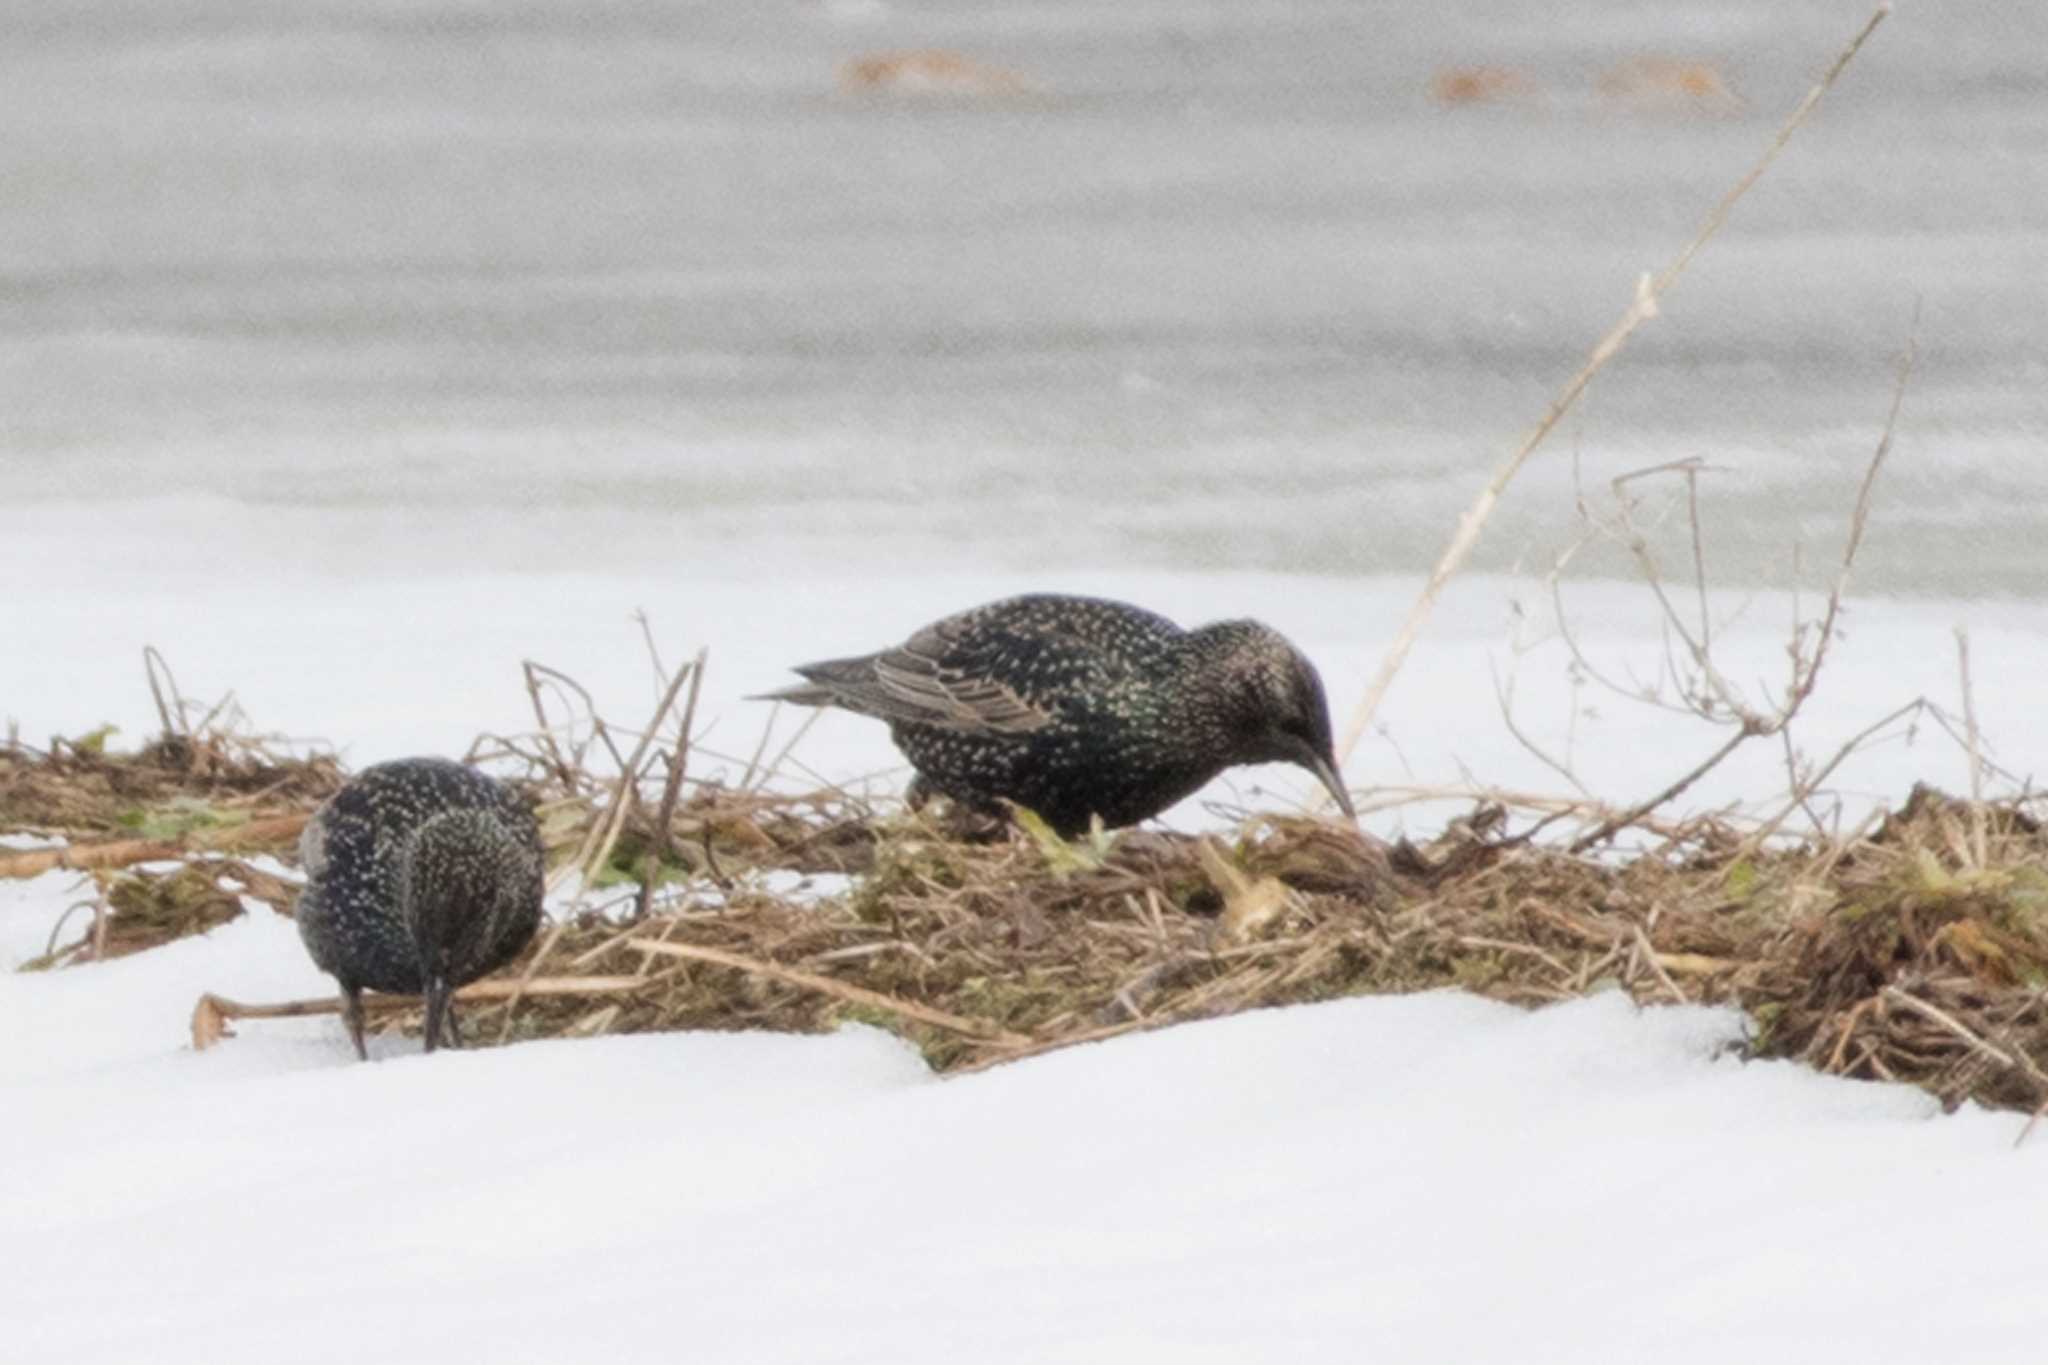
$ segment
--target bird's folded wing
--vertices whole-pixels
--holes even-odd
[[[1053,722],[1052,712],[1027,700],[1010,686],[973,669],[941,665],[906,648],[881,655],[875,660],[874,675],[877,687],[888,699],[883,708],[889,716],[974,733],[1031,733]]]

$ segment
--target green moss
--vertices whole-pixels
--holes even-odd
[[[897,896],[925,897],[935,888],[944,891],[957,890],[966,884],[966,871],[953,859],[972,856],[971,851],[963,851],[960,846],[931,839],[891,837],[878,844],[874,864],[849,895],[847,905],[859,919],[873,923],[888,922],[892,917],[890,902]]]
[[[1063,880],[1075,874],[1101,870],[1106,864],[1116,841],[1114,836],[1105,830],[1099,817],[1095,818],[1088,832],[1074,840],[1064,839],[1052,829],[1042,817],[1027,807],[1013,804],[1012,809],[1017,824],[1028,834],[1044,856],[1048,869],[1056,879]]]
[[[601,889],[626,885],[638,886],[653,870],[655,885],[685,882],[706,874],[696,845],[673,839],[666,854],[657,864],[651,861],[651,841],[641,833],[629,830],[623,833],[614,843],[605,863],[596,870],[590,885]]]
[[[92,730],[65,741],[66,745],[75,752],[97,757],[104,754],[108,740],[119,731],[119,727],[111,723],[106,723]]]
[[[1762,1053],[1771,1047],[1774,1033],[1784,1013],[1785,1006],[1782,1002],[1767,1001],[1751,1007],[1749,1015],[1755,1027],[1748,1046],[1751,1053]]]
[[[247,815],[242,811],[221,809],[198,797],[176,797],[159,805],[131,808],[117,816],[118,824],[143,838],[158,840],[178,839],[195,831],[231,827],[246,823]]]

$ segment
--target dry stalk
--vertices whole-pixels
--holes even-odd
[[[1886,986],[1881,994],[1887,1003],[1918,1015],[1956,1037],[1971,1050],[2002,1066],[2021,1071],[2039,1084],[2044,1092],[2048,1094],[2048,1077],[2022,1052],[2009,1052],[1993,1045],[1938,1007],[1896,986]]]
[[[1515,717],[1513,701],[1514,680],[1512,675],[1504,681],[1489,659],[1489,668],[1501,717],[1510,735],[1523,749],[1559,775],[1576,790],[1581,798],[1592,799],[1592,793],[1578,777],[1569,760],[1569,751],[1566,759],[1560,759],[1550,753],[1523,730]]]
[[[1697,252],[1719,231],[1734,207],[1765,172],[1888,14],[1890,4],[1881,4],[1786,121],[1760,159],[1719,201],[1692,239],[1659,274],[1639,278],[1631,304],[1557,396],[1514,454],[1506,459],[1461,518],[1447,546],[1384,659],[1367,692],[1347,723],[1338,751],[1339,763],[1346,760],[1367,728],[1446,583],[1464,563],[1501,496],[1518,471],[1573,406],[1595,376],[1617,354],[1642,324],[1657,315],[1659,298],[1679,279]]]
[[[1971,789],[1970,813],[1973,861],[1973,869],[1983,869],[1987,860],[1987,835],[1983,788],[1984,768],[1980,735],[1976,714],[1970,664],[1969,636],[1966,628],[1958,626],[1955,630]]]
[[[572,680],[531,660],[524,660],[521,665],[527,691],[536,720],[536,741],[565,791],[575,791],[578,786],[578,765],[571,764],[556,741],[541,692],[543,675],[582,691]]]
[[[234,1019],[301,1017],[341,1013],[341,1003],[338,995],[270,1004],[248,1004],[208,992],[199,997],[190,1022],[194,1050],[203,1050],[223,1038],[235,1036],[226,1024]],[[457,990],[452,998],[458,1002],[503,1000],[529,996],[592,996],[636,991],[645,984],[641,979],[628,977],[575,977],[526,980],[495,980],[472,983]],[[368,993],[362,1001],[366,1013],[379,1014],[423,1007],[423,998],[410,995]]]
[[[679,944],[653,939],[633,938],[628,945],[644,952],[711,963],[776,979],[790,985],[843,999],[953,1032],[1006,1045],[1027,1046],[1032,1040],[983,1021],[969,1018],[877,992],[830,977],[699,945]]]
[[[143,652],[146,678],[159,715],[164,736],[190,736],[184,722],[184,704],[167,661],[153,645],[146,645]],[[170,693],[170,701],[166,700],[165,691]]]
[[[760,772],[759,780],[753,787],[763,787],[777,776],[785,762],[789,760],[796,745],[807,735],[809,730],[825,713],[823,708],[808,708],[806,714],[796,730],[779,750],[775,758],[766,769]],[[772,726],[774,717],[782,711],[782,703],[776,702],[771,710],[769,725]],[[750,762],[747,776],[752,777],[755,771],[755,764]],[[762,744],[765,748],[768,732],[764,730]],[[747,788],[749,784],[743,783],[743,788]],[[808,775],[816,777],[806,769]]]
[[[650,914],[652,895],[663,865],[671,858],[673,850],[672,819],[678,795],[686,772],[695,713],[708,652],[707,648],[700,648],[693,662],[686,666],[691,679],[675,745],[666,760],[667,773],[654,824],[654,838],[645,859],[638,903],[638,914],[643,918]]]
[[[196,853],[242,849],[284,843],[297,837],[310,817],[310,812],[216,828],[196,830],[175,839],[129,839],[0,853],[0,878],[18,879],[31,878],[53,870],[110,870],[150,861],[182,860]]]
[[[547,958],[568,927],[568,921],[562,920],[553,925],[538,951],[534,953],[526,968],[515,980],[519,989],[505,999],[503,1006],[504,1022],[500,1029],[499,1040],[501,1044],[509,1040],[513,1019],[513,1012],[526,993],[526,989],[536,977],[540,966]]]
[[[1684,643],[1699,683],[1680,682],[1689,709],[1701,719],[1718,724],[1734,720],[1734,731],[1712,753],[1654,794],[1603,822],[1571,844],[1572,852],[1582,852],[1612,837],[1638,818],[1680,796],[1750,739],[1784,735],[1812,693],[1836,631],[1836,624],[1867,527],[1875,481],[1892,448],[1903,399],[1917,360],[1917,341],[1911,334],[1900,360],[1881,435],[1859,484],[1842,555],[1809,653],[1800,647],[1800,628],[1795,628],[1786,693],[1767,710],[1758,709],[1720,672],[1712,656],[1704,596],[1699,633],[1690,630],[1665,591],[1660,572],[1632,518],[1631,504],[1619,491],[1624,482],[1639,475],[1625,475],[1615,481],[1618,520],[1659,605],[1662,621]],[[1791,771],[1793,809],[1805,803],[1818,783]],[[1683,472],[1690,486],[1698,471],[1695,462],[1679,462],[1639,473]],[[1691,525],[1695,547],[1701,538],[1695,500]],[[1704,564],[1703,555],[1695,548],[1696,563]],[[1888,716],[1872,729],[1891,723]]]
[[[686,667],[675,675],[664,690],[653,716],[630,755],[621,765],[618,779],[612,790],[611,800],[602,817],[593,822],[583,843],[569,865],[579,871],[586,886],[592,884],[610,856],[635,800],[635,789],[641,766],[682,686],[694,671]]]
[[[1853,754],[1860,751],[1873,737],[1908,717],[1924,713],[1931,705],[1923,698],[1917,698],[1878,718],[1845,740],[1821,766],[1800,779],[1778,811],[1764,820],[1746,836],[1737,853],[1738,857],[1752,855],[1780,828],[1793,811],[1801,808],[1815,791]]]

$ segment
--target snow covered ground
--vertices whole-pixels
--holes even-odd
[[[1342,723],[1458,510],[1622,306],[1635,273],[1666,261],[1869,9],[1866,0],[1364,6],[1345,0],[406,3],[0,3],[0,300],[0,716],[32,744],[116,722],[127,745],[155,727],[139,653],[156,645],[193,698],[234,694],[257,729],[336,748],[352,767],[529,727],[521,658],[571,672],[625,725],[655,702],[637,609],[671,664],[710,647],[694,774],[737,776],[791,663],[887,644],[941,613],[1025,588],[1119,595],[1189,622],[1246,614],[1280,626],[1320,664]],[[887,1036],[668,1035],[354,1061],[334,1019],[256,1021],[203,1055],[184,1043],[199,992],[262,1000],[324,991],[289,924],[262,909],[203,938],[87,969],[0,976],[0,1362],[889,1361],[2036,1361],[2048,1336],[2048,1132],[2014,1148],[2023,1120],[1724,1055],[1738,1018],[1599,998],[1531,1015],[1457,995],[1346,1001],[1185,1026],[940,1082]],[[2005,773],[2040,776],[2048,610],[2039,567],[2044,470],[2042,6],[1988,1],[1900,9],[1636,344],[1517,485],[1346,768],[1353,788],[1566,785],[1508,733],[1495,690],[1512,677],[1517,725],[1607,800],[1652,792],[1719,744],[1721,733],[1578,684],[1537,578],[1571,533],[1575,483],[1701,454],[1720,666],[1746,689],[1784,678],[1792,562],[1811,618],[1918,299],[1921,359],[1864,545],[1861,594],[1793,741],[1813,761],[1914,696],[1961,711],[1954,628],[1968,626],[1978,718]],[[838,63],[862,52],[927,46],[1016,67],[1044,87],[1031,101],[903,103],[836,92]],[[1567,604],[1589,661],[1617,678],[1669,682],[1655,609],[1616,555],[1586,557]],[[1849,823],[1920,779],[1967,788],[1961,747],[1927,722],[1878,735],[1834,774],[1818,807]],[[899,790],[904,774],[879,725],[828,715],[785,773]],[[1598,88],[1617,62],[1664,52],[1729,79],[1717,107],[1618,108]],[[0,967],[35,956],[76,892],[63,875],[0,885]],[[1169,819],[1304,802],[1310,779],[1284,768],[1232,773]],[[1718,769],[1679,809],[1764,800],[1784,787],[1784,753],[1762,744]],[[1430,100],[1433,73],[1493,65],[1529,81],[1530,99],[1448,111]],[[1378,805],[1375,828],[1433,832],[1449,808]]]
[[[693,775],[737,781],[771,716],[744,696],[787,683],[790,664],[882,647],[943,614],[1019,590],[1076,590],[1136,601],[1189,625],[1234,616],[1263,618],[1290,636],[1320,665],[1340,730],[1419,588],[1416,580],[1105,570],[894,572],[884,565],[837,577],[787,576],[751,563],[717,576],[689,564],[636,577],[488,572],[347,578],[251,547],[169,539],[146,526],[114,535],[104,558],[62,573],[65,522],[0,512],[0,573],[35,590],[9,607],[16,629],[37,648],[0,666],[0,724],[17,719],[31,742],[119,724],[122,742],[139,742],[156,725],[139,653],[151,643],[172,663],[185,694],[209,703],[231,690],[259,730],[336,747],[352,768],[408,753],[462,753],[478,733],[520,734],[533,727],[519,662],[531,657],[580,679],[613,724],[642,724],[659,697],[635,611],[645,610],[667,665],[709,648]],[[1354,788],[1480,783],[1558,793],[1567,783],[1513,740],[1495,690],[1513,682],[1515,722],[1602,797],[1618,801],[1652,792],[1719,745],[1726,732],[1574,683],[1570,658],[1541,581],[1478,576],[1454,584],[1346,772]],[[1816,761],[1896,707],[1922,695],[1960,716],[1962,703],[1954,629],[1969,628],[1978,715],[1991,758],[2020,779],[2048,771],[2048,751],[2025,680],[2048,673],[2048,603],[1851,598],[1823,681],[1793,733],[1800,753]],[[1640,584],[1594,581],[1569,587],[1565,603],[1586,658],[1616,681],[1658,683],[1666,663],[1653,596]],[[1923,779],[1967,791],[1969,772],[1962,747],[1927,723],[1875,737],[1826,786],[1844,801],[1847,821]],[[1764,592],[1714,596],[1715,640],[1721,670],[1757,698],[1783,687],[1792,598]],[[827,713],[796,750],[790,781],[808,790],[819,775],[893,794],[907,771],[879,724]],[[1722,766],[1678,810],[1768,799],[1786,787],[1782,748],[1758,743]],[[1233,772],[1174,814],[1184,825],[1217,800],[1290,807],[1316,790],[1306,773],[1280,767]],[[1795,605],[1810,620],[1821,603],[1810,592]],[[775,723],[788,736],[801,716],[785,712]],[[219,558],[181,563],[195,549]],[[1373,824],[1398,829],[1399,812]]]
[[[261,1000],[325,992],[288,922],[262,909],[205,937],[87,969],[0,977],[0,1262],[6,1265],[7,1359],[40,1362],[327,1360],[1112,1361],[2035,1360],[2048,1246],[2028,1231],[2048,1209],[2048,1139],[2013,1147],[2022,1119],[1969,1111],[1942,1118],[1924,1095],[1721,1056],[1741,1022],[1729,1012],[1636,1009],[1612,996],[1531,1015],[1457,995],[1359,1000],[1196,1024],[940,1082],[886,1035],[852,1027],[829,1039],[689,1034],[550,1043],[425,1058],[394,1042],[357,1065],[334,1019],[243,1022],[237,1038],[194,1055],[184,1025],[202,990]],[[136,650],[154,640],[200,694],[232,687],[261,724],[327,734],[358,764],[403,751],[460,751],[475,729],[522,724],[516,659],[541,652],[633,715],[649,707],[650,677],[629,610],[649,603],[669,658],[712,645],[704,743],[742,751],[761,721],[739,694],[774,683],[784,662],[889,639],[939,611],[1015,586],[1000,578],[704,585],[497,575],[313,591],[289,576],[198,591],[172,568],[160,590],[71,589],[47,576],[21,611],[39,663],[8,674],[8,706],[56,730],[149,723]],[[1867,602],[1814,703],[1813,741],[1855,729],[1907,692],[1954,690],[1950,625],[1970,618],[1982,717],[2007,763],[2041,769],[2028,682],[2048,666],[2048,609]],[[1509,667],[1507,581],[1463,583],[1389,703],[1387,740],[1370,737],[1351,768],[1355,786],[1475,773],[1551,789],[1504,733],[1487,666]],[[1063,584],[1133,596],[1187,618],[1257,610],[1301,637],[1347,705],[1412,584],[1109,573]],[[1633,791],[1697,756],[1666,721],[1604,703],[1578,723],[1587,776]],[[1654,671],[1660,648],[1630,587],[1588,587],[1589,634],[1618,668]],[[11,964],[37,953],[73,891],[55,875],[0,887],[0,945]],[[1962,777],[1954,744],[1878,745],[1841,785],[1894,797],[1913,776]],[[835,716],[798,752],[839,778],[894,767],[878,728]],[[1725,634],[1745,674],[1777,667],[1780,614],[1756,603]],[[1523,658],[1532,728],[1559,737],[1569,693],[1541,651]],[[1241,777],[1210,796],[1284,804],[1306,790],[1286,772]],[[1770,791],[1771,755],[1742,780]]]
[[[902,1043],[860,1027],[827,1038],[679,1033],[421,1056],[393,1043],[358,1065],[330,1019],[246,1023],[241,1036],[196,1056],[179,1046],[184,1007],[206,986],[288,995],[317,987],[289,924],[265,912],[195,941],[88,970],[0,981],[5,1109],[0,1166],[10,1361],[1019,1361],[2018,1361],[2039,1359],[2048,1140],[2013,1148],[2020,1118],[1967,1111],[1944,1119],[1924,1094],[1720,1056],[1740,1022],[1723,1011],[1636,1008],[1611,995],[1532,1014],[1456,994],[1364,999],[1253,1014],[1080,1048],[984,1074],[936,1081]],[[8,918],[62,897],[48,884],[0,889]]]

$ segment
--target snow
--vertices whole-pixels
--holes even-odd
[[[0,1167],[11,1357],[27,1361],[448,1359],[665,1361],[1425,1360],[2035,1359],[2046,1249],[2023,1230],[2039,1218],[2048,1142],[2013,1148],[2019,1117],[1970,1111],[1943,1118],[1925,1095],[1727,1056],[1742,1026],[1725,1010],[1635,1007],[1612,994],[1531,1014],[1451,992],[1264,1011],[1069,1050],[991,1072],[940,1081],[898,1040],[852,1025],[827,1038],[696,1033],[610,1038],[423,1056],[392,1039],[358,1065],[332,1020],[243,1021],[239,1036],[197,1056],[180,1045],[184,1014],[200,988],[287,995],[317,988],[289,922],[264,913],[136,959],[0,983],[0,1028],[34,1045],[4,1055],[8,1118]]]
[[[194,1055],[185,1024],[202,991],[262,1001],[326,993],[289,923],[258,907],[207,936],[98,966],[0,977],[0,1260],[8,1270],[9,1353],[32,1361],[448,1359],[657,1361],[1432,1360],[2033,1359],[2046,1141],[2014,1147],[2020,1117],[1936,1111],[1925,1095],[1725,1056],[1742,1023],[1730,1012],[1633,1008],[1615,996],[1528,1014],[1457,995],[1351,1001],[1200,1023],[941,1081],[886,1035],[851,1027],[827,1039],[724,1034],[595,1039],[423,1057],[395,1038],[358,1065],[333,1018],[239,1022],[239,1036]],[[35,572],[61,528],[23,526],[4,551],[36,589],[13,608],[38,666],[6,671],[6,703],[42,730],[148,732],[152,709],[136,658],[153,641],[194,697],[233,690],[258,727],[332,740],[354,766],[411,751],[461,753],[476,732],[527,726],[518,659],[538,656],[585,681],[606,713],[633,725],[652,708],[654,684],[633,610],[647,606],[666,659],[711,646],[694,774],[734,780],[767,718],[744,694],[780,684],[790,662],[878,645],[945,611],[1025,586],[1108,592],[1193,620],[1255,613],[1292,634],[1321,665],[1340,714],[1358,693],[1415,587],[1411,580],[1134,572],[741,578],[488,573],[355,581],[254,564],[224,585],[170,563],[151,583]],[[1454,585],[1349,769],[1354,787],[1483,779],[1553,792],[1560,784],[1505,733],[1491,680],[1514,672],[1521,722],[1604,792],[1639,792],[1688,767],[1719,736],[1601,694],[1574,697],[1540,583],[1478,575]],[[1816,755],[1917,692],[1957,706],[1953,627],[1970,624],[1979,716],[1999,760],[2024,775],[2048,767],[2027,681],[2048,672],[2048,603],[1857,599],[1797,741]],[[1656,677],[1664,651],[1642,587],[1595,581],[1569,596],[1585,649],[1620,676]],[[1966,787],[1961,747],[1926,728],[1872,745],[1839,774],[1846,821],[1922,777]],[[904,776],[880,726],[828,714],[796,751],[807,770],[890,795]],[[1732,677],[1779,677],[1789,601],[1753,593],[1717,597],[1718,648]],[[11,965],[41,952],[78,879],[59,873],[0,887],[0,948]],[[1232,774],[1170,816],[1184,827],[1216,820],[1205,800],[1285,809],[1311,794],[1312,780],[1286,769]],[[1781,756],[1766,748],[1715,776],[1682,810],[1778,791]],[[1414,807],[1374,816],[1380,829],[1434,830],[1441,816]],[[769,890],[831,896],[842,879],[782,877]]]
[[[772,720],[771,758],[804,715],[744,699],[791,681],[790,664],[879,648],[950,611],[1026,589],[1088,592],[1135,601],[1189,624],[1238,615],[1268,620],[1318,662],[1340,729],[1419,589],[1416,579],[1058,569],[1040,571],[701,578],[687,568],[630,577],[506,572],[347,581],[265,564],[228,584],[166,565],[149,584],[109,594],[97,573],[56,581],[44,570],[64,529],[0,514],[0,569],[39,585],[11,614],[39,650],[32,667],[0,665],[0,704],[35,737],[119,725],[119,743],[136,743],[156,725],[139,653],[150,642],[171,662],[185,695],[211,702],[231,690],[258,730],[334,745],[352,768],[411,753],[463,754],[479,733],[523,735],[534,727],[519,661],[536,658],[582,681],[610,724],[630,730],[646,721],[659,697],[635,612],[644,610],[669,666],[709,648],[691,775],[736,783]],[[1475,575],[1454,583],[1346,773],[1354,787],[1484,783],[1550,793],[1565,782],[1516,742],[1502,722],[1495,681],[1513,681],[1516,723],[1552,754],[1569,757],[1587,787],[1617,801],[1656,790],[1720,744],[1726,732],[1572,684],[1571,661],[1539,580]],[[2048,771],[2048,750],[2023,679],[2048,675],[2048,604],[2031,601],[1853,598],[1818,692],[1793,733],[1800,752],[1817,763],[1878,718],[1919,696],[1962,714],[1954,629],[1968,627],[1979,721],[1992,758],[2018,779]],[[1666,666],[1654,600],[1643,585],[1592,581],[1570,587],[1566,604],[1585,655],[1615,679],[1656,681]],[[1861,749],[1831,780],[1847,825],[1921,778],[1960,792],[1970,785],[1964,748],[1924,722],[1911,737],[1899,726]],[[783,785],[810,791],[822,778],[885,796],[900,791],[906,770],[879,724],[828,712],[799,745]],[[1722,671],[1754,695],[1783,684],[1792,600],[1780,592],[1717,593],[1715,646]],[[1293,810],[1315,798],[1314,778],[1284,767],[1238,770],[1172,813],[1181,826],[1203,822],[1214,801]],[[1786,787],[1782,748],[1752,744],[1681,802],[1680,811],[1766,799]],[[1375,816],[1381,831],[1441,826],[1445,807]],[[1820,603],[1810,592],[1797,605],[1809,621]]]
[[[1319,662],[1341,725],[1472,492],[1628,300],[1761,148],[1869,3],[1243,4],[898,3],[292,6],[82,1],[7,22],[4,254],[13,321],[0,345],[0,720],[32,744],[117,723],[122,747],[156,728],[139,653],[161,649],[189,698],[235,697],[258,730],[336,748],[351,767],[530,728],[522,658],[567,670],[626,728],[655,704],[639,610],[670,665],[710,647],[691,773],[736,781],[792,663],[882,646],[940,614],[1022,589],[1100,592],[1192,622],[1246,614],[1272,622]],[[668,1034],[423,1055],[391,1039],[358,1064],[333,1018],[254,1020],[204,1054],[184,1042],[200,992],[257,1002],[325,993],[289,922],[259,908],[203,937],[91,967],[0,976],[0,1358],[9,1362],[920,1361],[2035,1361],[2042,1351],[2048,1132],[2014,1146],[2025,1120],[1730,1055],[1737,1015],[1595,998],[1531,1014],[1455,994],[1353,1000],[1184,1025],[941,1081],[888,1035]],[[1539,573],[1573,535],[1573,497],[1629,470],[1699,454],[1718,662],[1746,690],[1784,678],[1791,573],[1812,618],[1918,299],[1920,355],[1838,643],[1792,740],[1810,762],[1915,696],[1962,711],[1955,629],[1968,628],[1977,719],[2012,780],[2048,771],[2037,701],[2048,645],[2039,562],[2044,394],[2039,4],[1900,7],[1776,166],[1512,490],[1346,768],[1353,788],[1565,785],[1504,725],[1495,689],[1512,679],[1517,724],[1608,800],[1650,793],[1717,746],[1723,733],[1578,685]],[[968,52],[1044,84],[1028,106],[897,105],[833,94],[849,55],[926,47]],[[1566,603],[1588,661],[1614,677],[1668,682],[1667,640],[1624,556],[1588,551]],[[1967,790],[1963,747],[1924,718],[1866,743],[1813,804],[1844,827],[1921,779]],[[1603,107],[1599,72],[1660,51],[1725,72],[1742,103],[1704,118]],[[779,780],[896,794],[905,774],[880,725],[828,714]],[[33,959],[86,888],[59,872],[0,886],[0,968]],[[1313,799],[1301,772],[1235,772],[1167,817],[1182,828]],[[1428,103],[1429,74],[1475,63],[1514,69],[1542,92],[1530,104],[1446,111]],[[1784,786],[1783,752],[1743,749],[1674,808],[1766,801]],[[1459,805],[1382,806],[1374,829],[1430,833]],[[768,877],[777,895],[839,895],[844,879]]]
[[[208,935],[93,967],[0,977],[0,1259],[8,1271],[10,1352],[33,1361],[360,1359],[855,1361],[1050,1360],[1619,1360],[2033,1358],[2046,1251],[2023,1230],[2040,1212],[2048,1141],[2014,1147],[2021,1117],[1968,1111],[1942,1118],[1924,1094],[1731,1058],[1737,1015],[1594,999],[1530,1015],[1458,994],[1357,1000],[1199,1023],[940,1081],[887,1035],[854,1027],[827,1038],[692,1034],[554,1042],[425,1057],[393,1038],[358,1065],[333,1018],[240,1021],[236,1038],[194,1055],[185,1022],[202,991],[259,1001],[326,993],[288,921],[258,907]],[[416,748],[459,753],[473,730],[520,724],[519,656],[543,651],[626,715],[646,709],[653,686],[630,609],[650,598],[684,606],[693,635],[662,640],[671,659],[709,641],[704,774],[733,773],[762,719],[742,694],[777,682],[784,663],[890,639],[931,615],[1006,588],[998,578],[692,585],[536,575],[357,584],[339,594],[285,578],[212,592],[196,613],[177,579],[110,599],[52,582],[22,606],[48,671],[9,679],[10,702],[62,729],[148,726],[147,691],[106,642],[156,640],[199,695],[232,686],[259,722],[325,728],[357,764]],[[2048,667],[2044,607],[1860,601],[1801,743],[1831,742],[1912,691],[1952,688],[1952,623],[1970,618],[1981,718],[2009,764],[2042,767],[2025,681]],[[1529,585],[1476,577],[1453,592],[1351,772],[1356,785],[1474,773],[1553,790],[1503,732],[1488,671],[1516,666],[1510,605]],[[1189,619],[1255,609],[1297,634],[1326,670],[1340,709],[1356,691],[1410,585],[1254,576],[1107,573],[1066,584],[1136,597]],[[1580,762],[1596,781],[1660,781],[1693,755],[1665,719],[1607,700],[1577,723]],[[1637,588],[1587,586],[1590,643],[1621,670],[1654,673],[1662,650]],[[798,751],[811,767],[893,792],[903,777],[878,727],[829,716]],[[12,963],[37,954],[79,887],[72,873],[0,885],[0,945]],[[1959,749],[1924,738],[1860,756],[1844,794],[1895,799],[1914,776],[1963,779]],[[1779,666],[1782,611],[1731,599],[1721,645],[1746,677]],[[1519,656],[1531,725],[1568,698],[1553,640]],[[1287,806],[1309,783],[1263,772],[1222,782],[1209,797]],[[770,889],[831,896],[842,878],[780,878]],[[1769,755],[1732,788],[1753,796],[1777,776]],[[1199,801],[1173,813],[1183,825],[1216,819]]]

